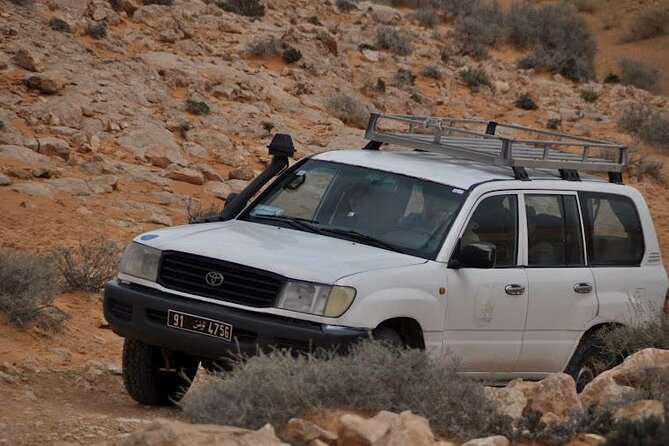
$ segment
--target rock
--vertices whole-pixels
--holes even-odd
[[[208,150],[203,147],[199,144],[194,142],[188,141],[183,144],[183,148],[186,154],[195,158],[204,159],[208,157]]]
[[[84,179],[76,178],[60,178],[56,179],[48,180],[47,184],[55,191],[75,196],[88,196],[92,195],[93,191]]]
[[[146,222],[150,223],[159,224],[165,226],[172,226],[173,224],[172,219],[169,217],[163,214],[162,214],[155,213],[150,215]]]
[[[3,70],[8,67],[8,62],[7,58],[3,55],[0,55],[0,70]]]
[[[237,180],[229,180],[226,184],[231,188],[232,192],[238,193],[245,189],[248,185],[249,181]]]
[[[180,181],[188,183],[197,185],[201,185],[205,183],[204,176],[199,172],[193,169],[182,167],[175,164],[171,164],[165,171],[161,176],[177,181]]]
[[[16,162],[17,161],[23,164],[29,165],[31,167],[40,167],[49,163],[50,159],[33,151],[26,147],[14,145],[0,145],[0,164],[4,161]]]
[[[379,52],[377,51],[366,49],[362,49],[362,54],[365,59],[370,62],[378,62],[379,60]]]
[[[395,22],[399,22],[401,18],[401,14],[395,9],[391,7],[383,5],[372,3],[371,8],[371,16],[378,22],[384,24],[391,24]]]
[[[317,440],[332,446],[336,444],[337,440],[337,435],[324,429],[309,421],[297,418],[294,418],[289,420],[284,431],[285,437],[305,444]]]
[[[569,374],[562,373],[552,374],[537,383],[526,382],[521,379],[517,379],[510,382],[506,387],[510,389],[516,388],[522,392],[529,402],[528,407],[543,413],[551,412],[556,415],[563,418],[568,416],[570,412],[582,410],[582,406],[577,394],[575,382]]]
[[[409,411],[404,411],[397,417],[390,430],[381,438],[375,444],[375,446],[402,446],[406,445],[419,446],[433,446],[435,440],[427,419],[416,415]]]
[[[25,46],[21,46],[16,52],[14,56],[14,61],[19,67],[35,72],[40,72],[44,70],[44,64],[41,57],[35,49],[29,48]]]
[[[27,77],[24,81],[28,88],[39,90],[41,92],[47,94],[55,94],[62,90],[65,86],[67,81],[59,72],[53,71],[48,71],[40,74]]]
[[[9,374],[2,371],[0,371],[0,380],[3,381],[8,384],[14,384],[17,382],[17,378]]]
[[[183,156],[173,134],[162,126],[147,123],[140,128],[136,128],[117,139],[119,145],[130,152],[137,158],[141,160],[147,159],[147,154],[156,162],[162,164],[161,159],[163,157],[171,163],[177,164],[185,166],[189,163]]]
[[[527,399],[521,390],[517,389],[507,388],[485,387],[484,390],[484,394],[486,398],[496,404],[501,413],[507,415],[516,420],[523,418],[523,411],[528,403]]]
[[[565,446],[597,446],[605,442],[605,437],[597,434],[589,433],[581,433],[574,438],[569,441]]]
[[[273,427],[268,424],[256,431],[236,427],[198,424],[193,425],[177,421],[159,419],[154,421],[143,430],[134,433],[125,439],[121,446],[205,446],[214,445],[237,446],[289,446],[277,439]]]
[[[509,446],[510,442],[506,437],[499,435],[495,435],[497,436],[492,436],[488,437],[473,439],[462,444],[461,446]]]
[[[1,173],[0,174],[0,186],[7,186],[12,184],[12,181],[10,177]]]
[[[351,414],[346,414],[341,417],[337,432],[337,446],[373,446],[377,441],[383,437],[390,428],[390,422],[375,419],[365,419],[359,416]]]
[[[649,380],[656,379],[662,376],[667,377],[669,370],[669,350],[665,350],[652,348],[647,348],[629,356],[619,365],[598,375],[583,390],[580,395],[581,400],[585,406],[599,405],[603,390],[612,385],[619,385],[631,387],[640,387],[645,383],[650,384]]]
[[[117,176],[109,174],[99,176],[88,181],[88,185],[92,191],[96,194],[109,193],[116,190],[118,183],[119,179]]]
[[[70,146],[68,142],[62,139],[53,137],[46,137],[44,138],[38,138],[38,153],[46,155],[54,156],[58,156],[67,161],[70,157]]]
[[[231,189],[226,183],[214,181],[208,181],[205,185],[204,192],[222,200],[226,200],[227,196],[233,191]]]
[[[234,169],[229,172],[229,179],[236,180],[242,180],[247,181],[252,180],[255,176],[254,172],[248,167],[245,166]]]
[[[664,421],[665,417],[663,402],[655,400],[638,400],[620,407],[615,413],[614,417],[616,421],[620,421],[622,419],[639,420],[645,418],[652,417],[656,417]]]
[[[37,168],[32,171],[32,177],[37,178],[48,179],[52,177],[53,175],[51,171],[51,170],[44,168]]]
[[[51,190],[47,185],[39,183],[20,183],[12,186],[10,189],[21,194],[32,196],[41,196],[49,198],[53,198],[53,194]]]
[[[495,81],[493,84],[494,90],[503,94],[509,92],[511,88],[508,82],[500,81]]]
[[[220,182],[223,181],[223,178],[218,172],[208,165],[204,164],[195,165],[195,169],[202,173],[205,179],[209,181],[216,181]]]
[[[603,407],[623,400],[628,396],[633,395],[636,391],[632,386],[622,386],[617,384],[611,379],[609,380],[599,380],[596,385],[590,386],[591,382],[579,395],[579,398],[583,407],[588,408],[592,406],[597,407]]]

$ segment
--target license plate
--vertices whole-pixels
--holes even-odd
[[[167,326],[171,327],[197,333],[222,339],[231,342],[233,326],[227,323],[199,316],[172,310],[168,310]]]

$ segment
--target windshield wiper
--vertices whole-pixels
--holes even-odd
[[[253,215],[252,218],[266,220],[284,222],[296,229],[306,230],[308,232],[319,234],[323,234],[322,230],[313,225],[318,224],[318,222],[309,219],[298,217],[279,216],[269,215],[261,215]]]
[[[377,247],[400,253],[407,254],[405,251],[394,245],[364,233],[359,232],[355,230],[325,227],[321,228],[321,232],[345,236],[364,243]]]

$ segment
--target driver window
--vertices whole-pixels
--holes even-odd
[[[460,242],[461,246],[478,241],[493,243],[496,247],[496,262],[495,267],[509,267],[517,265],[517,236],[518,232],[517,195],[496,195],[484,199],[478,206],[466,227]]]

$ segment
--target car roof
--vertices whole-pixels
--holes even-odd
[[[336,162],[386,171],[419,178],[464,189],[468,189],[474,185],[487,181],[498,180],[516,180],[510,167],[491,165],[430,152],[412,151],[363,150],[334,150],[320,153],[312,157],[317,160]],[[560,180],[558,171],[539,169],[526,169],[531,180]],[[583,180],[600,182],[605,181],[598,177],[587,175],[580,175]]]

